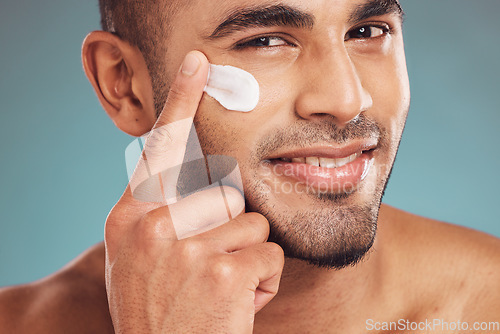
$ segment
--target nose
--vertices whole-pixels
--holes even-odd
[[[310,64],[302,68],[301,79],[303,83],[300,86],[300,92],[295,104],[296,113],[303,119],[319,119],[324,118],[327,114],[333,116],[336,123],[340,126],[347,124],[354,119],[361,113],[371,108],[373,103],[370,93],[363,87],[362,82],[356,68],[349,55],[345,49],[338,49],[325,55],[319,56],[315,59],[311,59],[306,63]]]

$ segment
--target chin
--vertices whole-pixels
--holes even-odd
[[[379,180],[378,184],[367,182],[350,192],[338,193],[325,193],[303,192],[284,194],[271,191],[266,183],[257,181],[246,191],[247,197],[247,210],[257,212],[265,216],[270,224],[270,232],[269,241],[277,243],[283,248],[286,257],[302,260],[317,267],[332,269],[340,269],[358,264],[370,250],[374,243],[376,235],[378,212],[387,180]]]

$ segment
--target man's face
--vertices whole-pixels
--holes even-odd
[[[248,211],[260,212],[269,219],[271,227],[271,239],[283,247],[287,256],[303,259],[318,265],[340,268],[358,261],[372,246],[375,236],[377,216],[381,198],[395,158],[409,107],[409,87],[404,54],[400,15],[391,1],[343,0],[238,0],[224,1],[192,0],[189,6],[179,11],[171,20],[165,63],[166,73],[156,73],[167,82],[171,81],[185,54],[194,49],[202,51],[213,64],[236,66],[252,73],[260,84],[260,101],[256,109],[248,113],[228,111],[207,95],[203,98],[195,120],[199,138],[205,153],[231,156],[237,159],[242,174]]]

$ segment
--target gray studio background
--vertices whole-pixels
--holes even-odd
[[[96,2],[89,0],[1,0],[0,8],[0,286],[32,281],[55,271],[91,245],[103,239],[103,225],[107,214],[122,192],[127,182],[123,150],[132,138],[117,131],[101,109],[81,69],[80,45],[87,32],[98,28],[99,16]],[[397,207],[419,214],[467,226],[500,236],[500,226],[497,212],[500,186],[499,170],[500,72],[500,38],[498,32],[498,15],[500,4],[499,0],[405,0],[403,4],[407,13],[405,28],[408,63],[412,88],[412,106],[397,162],[384,201]]]

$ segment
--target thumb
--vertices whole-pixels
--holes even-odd
[[[123,197],[133,201],[138,199],[145,201],[166,203],[175,198],[178,173],[182,164],[186,150],[186,146],[191,129],[194,117],[199,105],[207,79],[209,64],[207,59],[201,52],[193,51],[187,54],[172,84],[164,107],[155,125],[145,140],[141,156],[130,179],[129,185]],[[168,170],[168,173],[161,173]]]

